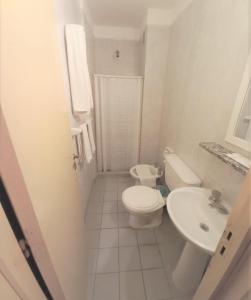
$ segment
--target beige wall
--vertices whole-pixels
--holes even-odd
[[[97,74],[116,75],[142,75],[141,72],[142,68],[141,55],[142,43],[139,41],[122,40],[104,39],[95,39],[95,71]],[[120,58],[118,59],[114,58],[114,53],[116,50],[120,50]]]
[[[232,202],[236,196],[243,178],[240,174],[200,148],[197,143],[204,141],[212,141],[223,143],[242,74],[248,53],[248,0],[239,1],[219,0],[204,1],[195,0],[171,27],[170,34],[166,83],[167,87],[162,116],[160,144],[160,160],[163,149],[167,145],[173,148],[181,157],[200,177],[206,186],[220,190],[228,201]],[[233,148],[230,144],[226,146]]]
[[[79,24],[84,26],[86,34],[87,42],[87,52],[88,64],[91,78],[93,79],[94,67],[94,40],[91,25],[88,23],[83,10],[80,6],[80,2],[77,0],[68,1],[66,0],[55,0],[55,4],[56,22],[58,30],[59,54],[61,59],[61,63],[62,73],[64,77],[65,89],[67,96],[67,110],[69,114],[70,118],[70,122],[69,126],[76,127],[82,122],[77,120],[72,113],[71,102],[71,98],[68,73],[66,51],[65,44],[65,40],[64,29],[66,24]],[[81,198],[84,203],[85,208],[86,208],[92,186],[93,181],[96,175],[96,161],[94,158],[89,165],[85,162],[79,167],[77,171]]]
[[[15,291],[9,284],[8,282],[2,274],[0,274],[0,295],[2,299],[15,300],[20,300],[20,298]]]
[[[159,142],[161,121],[161,114],[163,105],[163,101],[165,89],[165,83],[167,62],[168,42],[168,37],[169,31],[168,27],[162,26],[148,26],[145,35],[144,59],[145,63],[144,70],[144,82],[143,99],[142,122],[141,142],[140,153],[140,161],[144,163],[156,163],[158,159]]]
[[[66,96],[59,54],[53,2],[48,0],[40,1],[29,0],[22,2],[14,0],[12,1],[4,1],[2,18],[1,35],[1,75],[1,102],[2,112],[5,118],[28,191],[51,259],[66,299],[73,300],[85,299],[86,239],[84,220],[84,203],[80,198],[76,174],[72,167],[72,153],[73,153]]]

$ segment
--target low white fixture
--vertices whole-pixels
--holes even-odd
[[[163,207],[165,206],[165,202],[159,190],[156,190],[149,187],[143,186],[134,186],[125,190],[122,195],[122,199],[125,207],[129,213],[129,223],[131,227],[136,228],[150,228],[159,226],[161,224],[162,220]]]
[[[134,165],[130,170],[130,174],[135,180],[135,185],[142,185],[151,187],[155,187],[156,185],[156,180],[162,176],[163,174],[163,172],[159,172],[159,169],[152,165],[144,164]]]
[[[167,198],[167,210],[172,221],[179,231],[187,241],[177,265],[173,273],[173,280],[177,288],[188,294],[194,292],[198,286],[210,258],[214,253],[226,225],[227,219],[227,211],[222,204],[215,205],[215,206],[210,203],[210,195],[212,198],[212,190],[198,187],[186,187],[177,189],[171,192]]]
[[[165,205],[165,201],[158,190],[153,189],[148,186],[141,185],[137,186],[131,187],[125,190],[122,195],[122,200],[126,209],[128,210],[129,214],[129,223],[131,227],[140,229],[147,228],[152,228],[160,225],[162,221],[163,208]],[[165,179],[167,186],[171,189],[183,186],[199,186],[201,183],[200,179],[193,173],[177,155],[172,153],[164,152],[165,174]]]

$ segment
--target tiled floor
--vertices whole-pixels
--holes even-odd
[[[90,240],[89,243],[89,265],[88,300],[180,300],[187,299],[177,290],[172,282],[171,273],[184,246],[184,242],[165,212],[163,222],[159,228],[148,230],[135,230],[129,227],[128,222],[128,215],[121,200],[122,191],[132,184],[130,176],[103,176],[97,178],[93,190],[89,203],[87,212],[86,221],[89,231]]]

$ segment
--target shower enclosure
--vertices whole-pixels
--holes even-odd
[[[138,163],[139,157],[141,118],[142,92],[143,78],[138,76],[121,76],[95,75],[95,103],[96,125],[97,155],[97,167],[99,172],[109,172],[128,171],[130,167]]]

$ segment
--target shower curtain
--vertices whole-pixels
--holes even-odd
[[[142,77],[117,76],[95,75],[95,102],[96,124],[97,154],[97,163],[99,172],[118,171],[128,171],[130,167],[138,163],[139,157],[140,134],[141,122],[141,111],[142,85],[143,81]]]

